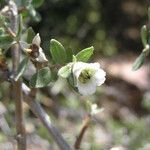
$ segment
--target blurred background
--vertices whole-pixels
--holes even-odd
[[[85,101],[89,100],[93,103],[96,103],[100,108],[104,108],[104,110],[95,116],[83,139],[81,146],[81,150],[150,150],[150,65],[149,56],[142,68],[135,72],[132,71],[132,65],[137,56],[142,52],[142,43],[140,37],[140,30],[142,25],[148,23],[147,12],[148,6],[150,6],[150,0],[44,0],[43,5],[36,10],[40,13],[40,17],[37,22],[33,20],[28,22],[28,25],[33,27],[36,33],[40,33],[42,40],[42,46],[45,52],[49,55],[49,43],[52,38],[56,39],[62,43],[67,48],[72,48],[75,54],[76,53],[86,47],[94,46],[95,51],[91,61],[92,62],[98,61],[107,73],[106,81],[105,84],[98,88],[96,94],[87,98],[77,94],[69,88],[65,82],[58,79],[50,87],[39,90],[37,97],[46,111],[51,117],[54,123],[59,128],[63,135],[72,146],[81,128],[83,118],[89,112]],[[37,118],[32,113],[26,105],[24,105],[24,110],[26,113],[26,126],[28,134],[28,145],[30,150],[58,150],[58,148],[48,134],[46,130]],[[0,94],[1,106],[4,111],[6,118],[11,129],[15,129],[14,120],[14,106],[7,91],[10,87],[6,83],[1,86]],[[1,132],[0,134],[1,148],[5,150],[12,149],[11,140]],[[52,59],[50,55],[48,59]],[[7,107],[6,110],[2,107]],[[112,149],[116,147],[117,149]]]

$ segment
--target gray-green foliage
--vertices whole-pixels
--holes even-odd
[[[77,61],[81,61],[86,62],[89,60],[93,53],[94,49],[93,45],[92,47],[91,47],[84,49],[77,54],[76,57]]]
[[[34,38],[36,35],[32,28],[33,27],[30,27],[26,29],[24,24],[26,20],[29,16],[34,17],[35,20],[37,20],[36,17],[37,13],[35,9],[36,8],[40,6],[45,1],[43,0],[38,1],[36,0],[31,1],[19,0],[14,1],[17,3],[18,7],[24,7],[25,11],[21,12],[18,16],[17,25],[18,28],[17,33],[13,33],[13,31],[11,31],[9,23],[10,21],[7,17],[7,16],[1,14],[0,17],[0,49],[2,49],[2,51],[9,50],[13,45],[17,44],[23,52],[23,57],[18,68],[15,78],[16,81],[21,78],[25,76],[24,75],[25,70],[29,69],[29,64],[32,63],[36,69],[36,73],[31,76],[29,80],[30,85],[35,88],[41,88],[49,85],[52,80],[50,65],[54,65],[64,66],[59,70],[58,75],[64,78],[68,78],[68,82],[72,85],[74,85],[75,81],[71,79],[73,78],[72,73],[71,66],[67,64],[74,61],[81,61],[86,62],[89,60],[93,53],[94,48],[92,47],[87,48],[80,51],[76,54],[74,54],[72,49],[70,48],[66,48],[58,41],[54,39],[50,40],[49,53],[52,57],[52,59],[48,62],[44,53],[44,51],[39,45],[39,41],[37,44],[32,42]]]
[[[54,39],[53,38],[50,42],[50,51],[53,59],[55,63],[61,64],[65,64],[66,63],[67,55],[66,51],[62,44],[56,40]]]
[[[141,29],[141,39],[143,46],[144,47],[142,52],[139,56],[135,61],[135,62],[133,63],[132,70],[134,70],[134,71],[139,69],[143,64],[146,57],[147,56],[149,55],[150,51],[150,40],[149,27],[147,25],[143,25]],[[148,17],[150,23],[150,8],[148,8]]]
[[[37,88],[41,88],[47,86],[48,86],[49,82],[50,84],[51,78],[51,72],[49,68],[48,67],[44,67],[46,68],[43,68],[37,71],[31,78],[31,79],[30,83],[32,87]]]

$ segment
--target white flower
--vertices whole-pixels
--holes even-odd
[[[32,44],[38,45],[36,46],[40,47],[41,41],[41,39],[38,32],[34,38],[33,37]]]
[[[105,71],[100,68],[100,64],[98,63],[87,63],[81,62],[77,62],[75,63],[74,63],[73,67],[72,71],[73,69],[73,74],[75,78],[77,83],[76,84],[77,87],[80,94],[81,93],[83,95],[90,95],[94,93],[95,93],[97,85],[98,86],[99,86],[104,83],[106,74]]]
[[[42,48],[40,47],[41,41],[41,37],[40,39],[39,32],[33,39],[31,44],[28,44],[24,42],[20,42],[20,45],[24,52],[28,54],[29,54],[30,58],[34,61],[38,62],[43,63],[48,61],[44,53]]]
[[[37,58],[35,60],[38,62],[42,62],[40,63],[44,62],[47,62],[48,61],[44,53],[42,48],[40,46],[39,49],[39,54]]]
[[[40,62],[47,62],[48,61],[44,53],[42,48],[40,47],[41,41],[41,37],[40,39],[39,33],[33,38],[32,43],[32,45],[36,45],[38,49],[38,57],[34,59],[37,61]]]

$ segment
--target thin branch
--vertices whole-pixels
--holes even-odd
[[[74,150],[74,148],[71,148],[68,144],[64,139],[60,133],[57,129],[51,122],[50,118],[47,114],[42,108],[40,104],[39,104],[37,100],[34,100],[34,97],[31,95],[30,94],[31,91],[30,90],[25,84],[23,84],[22,89],[25,96],[24,101],[28,104],[30,108],[33,112],[40,120],[47,129],[50,134],[53,138],[61,150]]]
[[[83,124],[78,137],[77,138],[74,145],[75,150],[80,150],[80,146],[84,135],[89,126],[89,124],[91,120],[91,115],[87,115],[84,120]]]
[[[16,135],[18,150],[26,150],[26,139],[24,123],[23,106],[22,88],[21,84],[22,86],[21,80],[15,81],[14,79],[13,82],[13,88],[15,103],[16,127],[17,133],[17,137]],[[9,7],[11,11],[11,19],[10,17],[11,25],[11,29],[16,35],[17,29],[17,21],[18,13],[16,4],[11,0],[9,2]],[[13,78],[15,78],[18,66],[20,62],[20,49],[18,44],[14,44],[12,48],[12,52],[13,70]]]
[[[11,37],[15,38],[16,36],[16,34],[12,31],[13,30],[5,25],[4,26],[6,31]]]

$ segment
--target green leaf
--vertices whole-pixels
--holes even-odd
[[[27,43],[32,43],[32,41],[36,34],[35,33],[33,29],[31,28],[33,27],[29,27],[27,30]]]
[[[81,51],[76,55],[77,61],[87,62],[92,55],[94,50],[94,47],[93,46],[91,47],[84,49]]]
[[[25,71],[27,67],[29,58],[27,57],[25,57],[21,62],[18,68],[16,77],[15,78],[16,81],[22,76]]]
[[[51,78],[51,72],[49,68],[48,67],[44,67],[46,68],[43,68],[37,71],[38,72],[34,74],[31,78],[30,83],[32,87],[37,88],[41,88],[47,86],[48,86],[49,82],[50,84]]]
[[[0,48],[2,49],[6,49],[10,48],[10,47],[13,43],[13,38],[8,35],[4,35],[0,36]]]
[[[141,29],[141,38],[144,48],[148,43],[148,30],[146,25],[143,25]]]
[[[71,73],[71,66],[67,65],[59,69],[58,74],[60,76],[63,78],[67,78]]]
[[[142,52],[139,56],[135,61],[133,64],[132,69],[134,71],[138,70],[143,64],[144,62],[144,60],[146,56],[145,57],[145,52]]]
[[[39,7],[43,4],[44,0],[32,0],[32,4],[34,8],[38,8]]]
[[[66,59],[67,55],[66,57],[66,51],[62,44],[57,41],[58,40],[52,39],[50,42],[50,51],[52,56],[52,60],[53,59],[55,63],[62,64],[66,63]]]

